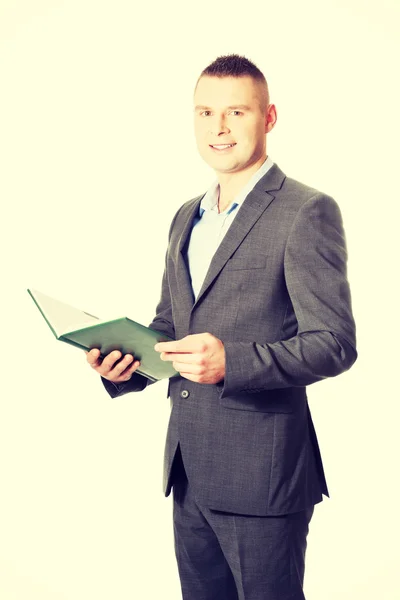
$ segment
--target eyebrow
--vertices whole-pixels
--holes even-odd
[[[228,106],[227,109],[234,110],[234,109],[247,110],[251,110],[251,107],[247,105],[241,104],[240,105],[236,105]],[[197,105],[196,107],[195,105],[195,110],[212,110],[211,107],[206,106],[202,105]]]

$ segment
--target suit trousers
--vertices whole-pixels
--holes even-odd
[[[173,519],[175,550],[181,584],[183,600],[305,600],[303,585],[305,565],[306,540],[314,506],[304,511],[280,516],[257,516],[237,514],[208,509],[197,502],[186,474],[179,446],[175,457],[172,474],[173,496]]]

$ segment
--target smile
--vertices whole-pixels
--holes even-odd
[[[236,145],[235,143],[231,144],[224,144],[210,145],[210,149],[211,148],[216,151],[219,152],[225,151],[230,149]]]

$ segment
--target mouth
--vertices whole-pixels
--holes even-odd
[[[231,144],[220,144],[210,145],[210,148],[216,152],[218,152],[219,153],[228,151],[233,148],[236,144],[237,143],[233,143]]]

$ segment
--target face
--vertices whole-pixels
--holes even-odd
[[[266,133],[270,131],[276,122],[276,111],[274,105],[263,106],[261,90],[258,83],[248,76],[240,77],[222,77],[202,76],[199,81],[194,96],[195,109],[194,114],[196,143],[200,154],[207,164],[213,168],[217,173],[233,173],[246,170],[257,164],[263,162],[266,156]]]

